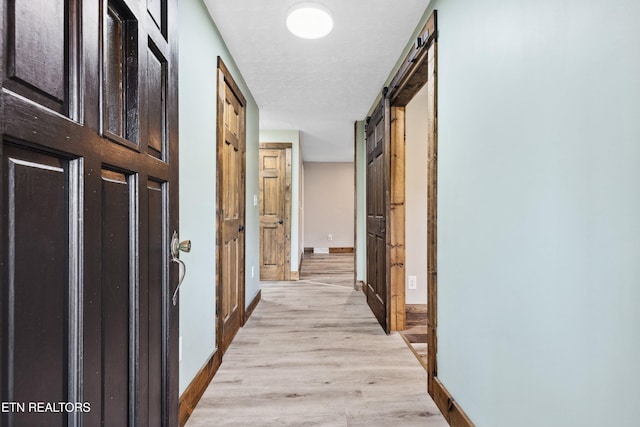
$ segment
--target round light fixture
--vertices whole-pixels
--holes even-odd
[[[287,14],[286,25],[290,32],[299,37],[307,39],[316,39],[321,38],[329,34],[333,28],[333,19],[329,10],[325,7],[316,3],[310,2],[304,2],[293,5],[289,10]]]

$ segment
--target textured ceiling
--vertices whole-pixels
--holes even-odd
[[[416,27],[430,0],[320,0],[322,4],[330,9],[334,18],[334,29],[326,38],[315,40],[299,39],[288,32],[285,25],[286,11],[300,0],[204,0],[211,14],[260,109],[260,128],[266,130],[283,129],[300,131],[304,161],[353,161],[353,122],[364,118]]]

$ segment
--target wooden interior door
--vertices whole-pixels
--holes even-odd
[[[291,204],[291,144],[279,143],[264,143],[260,145],[259,156],[259,207],[260,229],[260,280],[290,280],[290,233],[289,229]]]
[[[390,326],[388,309],[389,305],[387,247],[387,225],[389,201],[389,159],[386,141],[385,112],[382,102],[369,119],[366,130],[366,140],[367,158],[366,177],[367,193],[366,200],[367,222],[367,275],[364,290],[370,308],[385,331],[390,333]]]
[[[219,58],[219,110],[223,114],[218,124],[220,134],[218,140],[218,208],[219,215],[218,244],[219,257],[218,274],[219,280],[217,304],[218,316],[218,346],[224,353],[241,325],[244,314],[245,260],[244,237],[245,201],[245,100],[222,61]]]
[[[178,393],[178,308],[170,302],[178,271],[169,261],[169,232],[178,227],[177,74],[177,0],[128,0],[108,1],[58,0],[4,0],[0,2],[0,138],[1,142],[0,201],[0,331],[0,400],[4,402],[78,402],[83,404],[73,410],[0,412],[0,425],[92,426],[177,425]]]

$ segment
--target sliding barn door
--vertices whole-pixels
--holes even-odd
[[[177,307],[170,302],[178,271],[169,261],[169,233],[177,228],[177,50],[176,37],[177,1],[173,0],[2,0],[0,4],[0,115],[1,162],[0,295],[0,401],[21,402],[28,406],[0,412],[1,426],[140,426],[177,426]],[[29,406],[32,401],[54,406]]]
[[[387,226],[389,198],[388,186],[390,166],[386,144],[386,132],[384,108],[382,102],[368,121],[366,132],[366,142],[367,158],[366,177],[367,193],[366,200],[367,222],[367,273],[365,291],[367,302],[380,324],[386,332],[390,332],[390,325],[388,311],[389,302],[387,248]]]

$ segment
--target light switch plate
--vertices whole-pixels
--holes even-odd
[[[253,197],[253,204],[254,206],[258,206],[258,196],[254,194]]]

